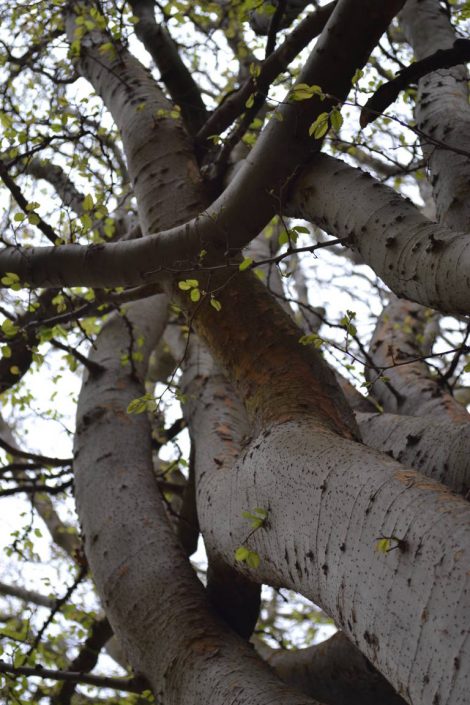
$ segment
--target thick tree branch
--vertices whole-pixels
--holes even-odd
[[[451,49],[440,49],[431,55],[414,63],[398,72],[396,78],[381,85],[364,106],[361,111],[360,122],[361,129],[365,127],[385,111],[397,98],[400,92],[405,89],[411,84],[417,83],[420,79],[430,73],[439,69],[447,68],[466,63],[470,60],[470,40],[462,39],[457,39]]]
[[[313,140],[308,134],[309,123],[333,105],[314,96],[311,100],[286,103],[279,108],[283,121],[272,120],[241,169],[221,196],[202,214],[190,223],[139,241],[79,248],[63,246],[54,252],[50,249],[19,251],[9,248],[0,253],[0,270],[18,274],[23,282],[51,286],[53,281],[95,286],[98,282],[107,286],[138,283],[157,279],[169,267],[179,270],[194,268],[201,250],[208,251],[220,260],[221,252],[237,251],[257,235],[275,212],[281,210],[291,183],[300,168],[320,148],[321,140]],[[380,35],[404,1],[394,0],[380,6],[371,0],[364,14],[357,12],[357,0],[343,0],[332,15],[328,23],[329,31],[322,34],[299,78],[300,83],[321,84],[325,93],[343,98],[347,95],[355,68],[363,65]],[[104,77],[101,70],[96,78],[106,97],[112,85],[107,71]],[[91,57],[86,64],[90,72],[97,69]],[[149,202],[149,193],[142,194],[141,208]],[[138,198],[140,181],[137,177],[136,189]],[[144,110],[138,113],[140,121],[145,114]],[[128,125],[124,132],[131,139]],[[131,124],[135,126],[136,119],[132,114]],[[282,150],[272,147],[282,144]],[[105,92],[102,81],[107,80]],[[182,220],[179,210],[177,222]],[[180,253],[185,253],[183,262]]]
[[[350,237],[353,249],[357,249],[363,259],[392,290],[396,295],[445,312],[469,314],[470,310],[470,291],[466,281],[470,265],[470,243],[467,233],[459,233],[429,221],[406,199],[360,170],[325,155],[318,155],[297,184],[286,210],[287,215],[304,218],[317,224],[335,237]]]
[[[166,86],[171,97],[175,104],[180,106],[183,121],[189,133],[194,136],[202,126],[207,118],[207,112],[200,91],[192,75],[183,62],[177,46],[166,28],[162,25],[157,23],[154,15],[155,4],[154,0],[131,0],[130,5],[134,15],[140,19],[135,28],[136,34],[152,57],[161,74],[161,79]]]

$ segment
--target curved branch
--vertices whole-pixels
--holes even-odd
[[[427,220],[412,203],[359,169],[350,167],[343,162],[324,155],[317,155],[297,184],[286,210],[287,215],[312,221],[337,238],[351,237],[352,249],[357,249],[364,260],[396,295],[445,312],[461,314],[470,314],[470,289],[468,285],[468,273],[470,269],[470,240],[467,233],[457,232]]]

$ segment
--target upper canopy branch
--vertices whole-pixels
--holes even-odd
[[[22,282],[36,286],[71,285],[105,286],[130,285],[157,280],[169,267],[176,271],[193,268],[203,249],[209,253],[206,261],[220,260],[222,253],[237,251],[253,239],[276,212],[282,212],[287,193],[299,169],[321,146],[322,140],[310,138],[308,131],[313,120],[333,107],[331,99],[322,101],[318,95],[308,100],[298,102],[286,101],[279,109],[281,121],[271,120],[243,167],[220,197],[201,215],[189,222],[143,240],[85,247],[63,246],[57,248],[5,249],[0,255],[0,271],[16,273]],[[343,0],[336,7],[299,77],[299,82],[321,86],[325,94],[337,96],[334,103],[347,97],[355,70],[364,65],[380,36],[403,4],[403,0],[390,0],[379,5],[374,1]],[[100,59],[100,64],[92,60],[98,50],[91,40],[84,44],[84,55],[80,62],[81,70],[92,81],[120,125],[128,155],[136,151],[136,163],[142,152],[142,146],[135,150],[135,141],[142,142],[142,129],[137,130],[135,110],[130,124],[126,124],[122,101],[127,98],[115,69],[124,69],[127,82],[136,76],[138,92],[141,86],[147,88],[148,76],[140,76],[140,67],[123,53],[117,58]],[[138,172],[134,179],[137,198],[146,181],[137,180]],[[151,141],[159,146],[160,142],[153,129]],[[141,204],[149,200],[147,192],[142,194]]]

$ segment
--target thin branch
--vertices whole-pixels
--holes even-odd
[[[87,684],[102,688],[109,688],[125,692],[140,693],[149,688],[147,684],[142,677],[136,677],[129,679],[90,675],[75,672],[63,671],[52,669],[46,669],[41,666],[31,667],[14,667],[0,660],[0,672],[13,675],[19,675],[32,676],[42,678],[48,678],[59,681],[68,681]]]
[[[273,53],[276,44],[277,34],[280,28],[285,12],[287,0],[279,0],[275,11],[271,19],[269,27],[265,52],[265,58],[268,58]]]
[[[245,105],[252,94],[261,93],[266,94],[269,87],[279,74],[283,72],[302,49],[313,39],[320,34],[333,11],[336,3],[332,2],[310,15],[301,22],[275,51],[260,65],[260,72],[257,77],[251,76],[236,92],[229,95],[212,114],[204,126],[198,133],[196,139],[202,146],[211,135],[220,134],[231,125],[236,118],[245,110]]]
[[[108,619],[106,617],[95,619],[92,624],[88,636],[79,652],[70,664],[69,668],[69,672],[77,672],[83,675],[90,672],[96,665],[101,651],[106,643],[113,635],[113,631]],[[77,681],[70,680],[64,682],[57,693],[51,699],[51,705],[70,705],[71,700],[76,689]]]
[[[11,177],[5,163],[0,158],[0,176],[17,203],[24,213],[29,216],[35,216],[36,220],[36,224],[39,229],[48,239],[52,244],[56,243],[59,238],[51,226],[43,220],[36,210],[28,210],[28,202],[21,190]]]
[[[70,466],[73,462],[73,458],[55,458],[43,455],[20,450],[0,437],[0,447],[2,448],[12,455],[18,458],[22,458],[43,464],[43,466],[54,467]]]

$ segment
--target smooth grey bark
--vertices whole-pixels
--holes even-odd
[[[364,172],[321,153],[315,157],[300,178],[285,210],[287,216],[304,218],[318,225],[336,237],[344,239],[346,245],[358,250],[363,259],[396,295],[442,311],[457,314],[470,312],[470,280],[468,274],[470,263],[470,241],[467,233],[455,231],[427,220],[412,203]]]
[[[198,479],[210,474],[210,483],[218,484],[220,473],[228,473],[243,449],[250,441],[250,427],[244,410],[231,385],[214,363],[207,351],[194,337],[189,343],[189,350],[185,361],[181,387],[187,401],[184,408],[195,446],[195,472]],[[365,704],[375,697],[384,705],[397,705],[404,702],[387,682],[345,636],[341,636],[308,650],[292,651],[285,658],[271,659],[271,649],[259,650],[283,681],[308,695],[326,703]],[[220,561],[220,557],[209,550],[208,593],[212,601],[223,605],[222,614],[229,623],[239,620],[241,625],[249,624],[254,601],[253,583],[244,579],[235,566]],[[211,586],[211,562],[216,571],[215,580]],[[179,357],[181,353],[181,344],[173,348],[174,354]],[[198,499],[204,503],[207,495],[198,493]],[[225,595],[217,595],[218,590],[223,590]],[[289,666],[284,668],[286,658]]]
[[[144,374],[149,355],[164,327],[165,315],[156,320],[158,302],[150,300],[134,306],[128,316],[144,340],[134,371],[121,365],[117,349],[126,352],[128,348],[122,346],[128,326],[117,315],[105,324],[92,358],[105,368],[103,373],[95,378],[87,376],[80,394],[76,438],[76,495],[85,537],[86,552],[109,619],[132,664],[150,680],[156,696],[168,704],[183,705],[210,700],[214,705],[232,702],[259,705],[307,705],[313,701],[283,686],[257,656],[252,648],[228,630],[211,612],[202,588],[187,560],[170,525],[153,475],[149,424],[145,415],[130,416],[125,412],[129,402],[144,392]]]
[[[324,703],[334,705],[404,705],[404,701],[372,666],[368,660],[360,653],[342,633],[338,632],[330,638],[314,646],[296,650],[272,649],[256,640],[255,646],[278,675],[285,683],[290,684],[306,694],[315,697]]]
[[[243,568],[246,575],[252,579],[297,590],[323,608],[409,703],[427,705],[434,698],[447,705],[465,702],[469,688],[468,657],[468,564],[470,549],[470,509],[467,503],[434,482],[363,446],[341,438],[304,419],[266,428],[246,449],[234,468],[218,472],[217,481],[208,473],[199,478],[200,524],[209,549],[233,565],[235,549],[246,542],[251,529],[241,513],[260,506],[268,511],[268,524],[253,534],[246,544],[261,557],[258,569]],[[387,537],[394,549],[384,554],[376,549],[379,537]]]
[[[356,416],[364,443],[370,447],[386,453],[403,464],[411,466],[420,472],[444,484],[456,492],[470,499],[470,443],[468,422],[459,422],[446,418],[430,416],[409,416],[389,413],[381,414],[360,413]]]
[[[181,381],[181,389],[186,401],[182,408],[191,434],[192,460],[194,479],[209,471],[231,467],[238,457],[243,446],[251,436],[251,427],[244,408],[224,374],[217,367],[210,354],[193,333],[188,342],[174,328],[166,335],[174,356],[182,360],[183,375]],[[247,639],[251,636],[259,615],[261,585],[248,579],[208,551],[207,595],[215,610],[234,631]],[[196,482],[195,499],[197,504],[198,488]]]
[[[421,138],[424,155],[428,162],[437,210],[438,219],[456,230],[467,229],[470,222],[470,207],[468,182],[470,157],[470,107],[468,103],[468,73],[464,65],[434,72],[420,79],[415,111],[418,127],[424,133]],[[405,35],[412,46],[418,61],[440,49],[450,48],[457,36],[443,7],[437,0],[408,0],[400,16],[401,25]],[[426,139],[427,134],[434,140],[439,140],[447,147],[454,147],[467,152],[467,156],[450,151]]]

